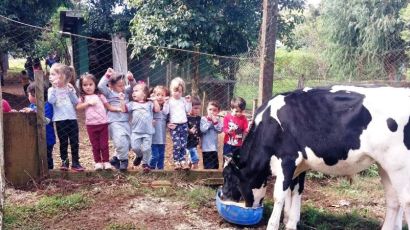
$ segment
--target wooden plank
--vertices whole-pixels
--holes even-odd
[[[32,113],[3,113],[4,137],[4,153],[5,175],[7,179],[7,182],[16,187],[25,186],[30,181],[39,179],[39,156],[37,152],[37,145],[36,114]]]
[[[35,70],[34,73],[35,81],[36,85],[35,92],[37,108],[37,111],[36,115],[37,119],[37,132],[38,160],[37,164],[39,165],[39,176],[44,177],[48,175],[47,149],[45,123],[45,117],[44,106],[45,102],[44,97],[44,74],[42,70]]]

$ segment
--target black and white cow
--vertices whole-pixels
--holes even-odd
[[[260,205],[265,194],[268,175],[277,176],[274,188],[274,208],[268,224],[268,229],[278,229],[282,210],[284,205],[284,223],[287,229],[296,229],[300,216],[301,201],[305,172],[310,169],[333,175],[353,175],[376,162],[384,186],[387,210],[382,229],[401,229],[403,213],[408,224],[410,223],[410,89],[386,87],[333,86],[329,88],[299,90],[275,96],[257,110],[252,126],[240,150],[234,153],[232,158],[226,160],[223,172],[224,180],[222,191],[222,199],[237,201],[242,197],[248,207]]]

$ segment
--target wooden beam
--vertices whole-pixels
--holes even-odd
[[[276,40],[277,23],[278,9],[278,0],[263,0],[263,17],[261,30],[261,47],[259,85],[259,90],[258,101],[260,105],[266,101],[271,98],[273,89],[274,67],[275,48]]]
[[[48,176],[47,148],[46,138],[45,123],[45,112],[44,106],[45,102],[44,97],[44,74],[42,70],[34,70],[34,74],[36,86],[35,91],[37,110],[37,115],[36,113],[37,121],[37,138],[38,148],[37,150],[39,162],[39,176],[42,177]]]

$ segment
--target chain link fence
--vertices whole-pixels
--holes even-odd
[[[194,115],[203,118],[203,122],[210,121],[208,114],[209,102],[216,101],[219,105],[218,118],[222,125],[225,115],[229,113],[231,100],[236,97],[242,97],[246,102],[245,116],[251,120],[254,101],[258,95],[258,84],[260,63],[257,51],[229,57],[162,47],[152,47],[136,55],[132,55],[133,45],[120,41],[103,38],[94,38],[65,33],[54,32],[47,28],[39,28],[0,18],[0,26],[6,28],[7,33],[0,36],[1,43],[10,45],[9,49],[16,52],[2,52],[8,59],[8,64],[2,64],[2,75],[5,83],[2,89],[3,97],[16,112],[31,106],[27,86],[34,81],[33,70],[42,69],[45,73],[46,91],[50,97],[53,87],[50,81],[50,62],[56,62],[75,67],[75,77],[66,79],[73,87],[72,91],[77,99],[57,95],[56,102],[51,103],[55,113],[59,113],[62,118],[52,116],[50,126],[54,127],[55,145],[52,140],[49,145],[54,161],[53,168],[58,169],[63,166],[65,158],[72,163],[80,163],[85,169],[94,169],[99,162],[105,161],[93,155],[93,145],[90,141],[87,119],[84,109],[76,110],[78,98],[84,99],[84,87],[78,81],[85,72],[93,74],[97,80],[95,86],[104,85],[104,90],[99,89],[111,106],[108,110],[122,109],[122,112],[109,112],[108,121],[112,120],[115,113],[121,113],[125,118],[125,134],[116,132],[123,126],[109,127],[108,155],[110,159],[118,155],[118,151],[125,151],[128,158],[128,168],[140,169],[144,164],[151,165],[152,148],[142,150],[141,146],[147,145],[151,146],[153,139],[143,142],[151,133],[138,133],[139,125],[145,122],[143,110],[154,111],[155,102],[148,100],[149,107],[131,102],[140,100],[135,94],[135,84],[141,85],[143,81],[151,91],[157,86],[163,86],[168,89],[166,96],[172,98],[174,90],[170,88],[171,81],[179,76],[185,83],[185,90],[181,96],[191,95],[194,101],[199,101],[199,111],[193,115],[189,108],[184,112],[171,109],[169,113],[183,116],[176,119],[178,125],[186,122],[186,116]],[[350,75],[343,76],[332,70],[332,66],[321,50],[304,52],[303,50],[289,52],[279,47],[276,52],[274,85],[273,94],[280,93],[304,87],[326,86],[336,84],[353,84],[406,85],[407,67],[407,60],[403,50],[397,51],[395,56],[391,54],[373,54],[364,52],[357,65],[353,67]],[[201,170],[205,168],[203,163],[202,140],[196,145],[198,158],[194,154],[190,154],[185,144],[172,137],[169,125],[171,117],[167,114],[164,129],[159,132],[165,132],[164,156],[160,155],[164,160],[164,166],[156,167],[167,170],[175,170],[175,151],[184,151],[179,159],[187,164],[194,163],[193,168]],[[224,128],[214,129],[217,134],[217,155],[212,160],[216,170],[222,170],[224,137]],[[107,78],[103,83],[107,69],[113,67],[117,75],[124,75],[125,90],[119,89]],[[40,39],[36,42],[35,50],[26,50],[24,45],[30,37],[40,35]],[[189,129],[200,133],[201,127],[182,127],[184,142]],[[119,93],[128,93],[125,99],[128,103],[123,107],[119,100]],[[56,103],[67,103],[61,108],[70,108],[66,111],[56,111]],[[128,81],[127,70],[133,74],[134,81]],[[139,157],[142,162],[139,166],[133,166],[134,161]],[[162,112],[167,102],[161,101],[160,106]],[[50,47],[48,43],[59,44],[58,48]],[[186,149],[176,149],[175,142]],[[116,143],[113,139],[118,134],[119,139]],[[122,51],[118,51],[116,47],[122,47]],[[140,141],[133,145],[136,138]],[[201,140],[205,135],[199,134]],[[79,160],[75,157],[78,151]],[[218,126],[213,120],[212,125]],[[105,109],[102,117],[106,116]],[[158,125],[154,120],[153,126]],[[136,137],[131,134],[136,132]]]

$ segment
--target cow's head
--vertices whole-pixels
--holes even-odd
[[[244,199],[247,207],[256,206],[260,205],[265,195],[267,178],[271,174],[270,165],[270,159],[274,152],[272,144],[274,139],[274,133],[277,128],[272,122],[272,118],[270,115],[270,107],[265,106],[264,109],[259,109],[257,113],[260,115],[258,123],[253,122],[250,130],[243,143],[242,147],[233,153],[231,156],[225,157],[225,162],[223,171],[224,183],[222,190],[222,199],[238,202],[241,198]]]

